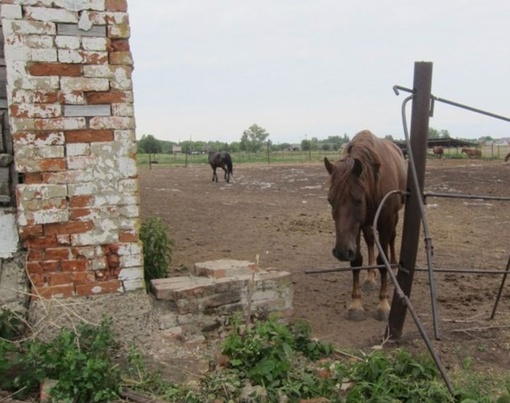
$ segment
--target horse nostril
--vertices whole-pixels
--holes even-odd
[[[348,249],[346,253],[346,256],[347,260],[351,261],[354,260],[354,259],[356,255],[355,251],[351,249]]]

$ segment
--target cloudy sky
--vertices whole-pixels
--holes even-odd
[[[246,129],[255,123],[267,130],[273,143],[298,143],[307,138],[324,139],[331,135],[353,135],[360,130],[369,129],[381,137],[389,134],[402,139],[401,104],[407,94],[395,95],[391,88],[396,84],[412,88],[415,61],[433,62],[432,93],[436,96],[510,117],[510,2],[506,0],[419,0],[130,0],[129,5],[131,28],[131,47],[135,62],[134,82],[137,135],[152,134],[158,139],[175,141],[194,140],[238,141]],[[430,126],[438,130],[448,130],[453,137],[472,138],[489,135],[495,138],[510,137],[510,123],[455,108],[445,104],[437,104]]]

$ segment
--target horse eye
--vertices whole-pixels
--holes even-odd
[[[355,206],[358,207],[362,205],[362,199],[355,199],[354,202]]]

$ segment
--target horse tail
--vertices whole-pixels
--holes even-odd
[[[230,174],[233,175],[233,165],[231,157],[229,156],[228,160],[227,161],[227,168]]]

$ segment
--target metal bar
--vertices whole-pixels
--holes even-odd
[[[507,270],[483,270],[461,269],[456,269],[434,268],[433,271],[435,273],[449,273],[472,274],[504,275],[507,274]],[[310,270],[304,270],[304,273],[312,275],[315,274],[325,274],[335,272],[345,272],[357,270],[377,269],[387,267],[386,265],[374,265],[372,266],[344,267],[328,269]],[[430,270],[427,268],[415,268],[415,271],[422,272],[427,272]],[[393,268],[398,268],[403,271],[406,269],[402,268],[397,264],[391,264],[390,267]],[[510,270],[508,272],[510,275]]]
[[[493,309],[490,319],[494,319],[499,301],[505,284],[508,273],[510,269],[510,255],[507,263],[506,268],[506,269],[499,288],[498,293]]]
[[[479,195],[459,194],[440,193],[432,192],[424,192],[424,197],[450,198],[459,199],[465,198],[468,199],[491,200],[506,201],[510,201],[510,197],[500,196],[488,196],[484,195],[480,196]]]
[[[444,103],[464,109],[492,117],[506,121],[510,122],[510,118],[472,107],[452,101],[443,98],[437,97],[431,94],[432,101],[436,101]],[[396,85],[392,88],[397,95],[399,90],[415,94],[415,91],[411,89]]]
[[[321,274],[335,272],[352,271],[356,270],[360,270],[377,269],[387,267],[384,265],[374,265],[370,266],[366,266],[345,267],[339,268],[326,269],[312,270],[304,270],[305,275],[306,274]],[[400,265],[396,264],[395,264],[391,266],[393,267],[397,267]]]

